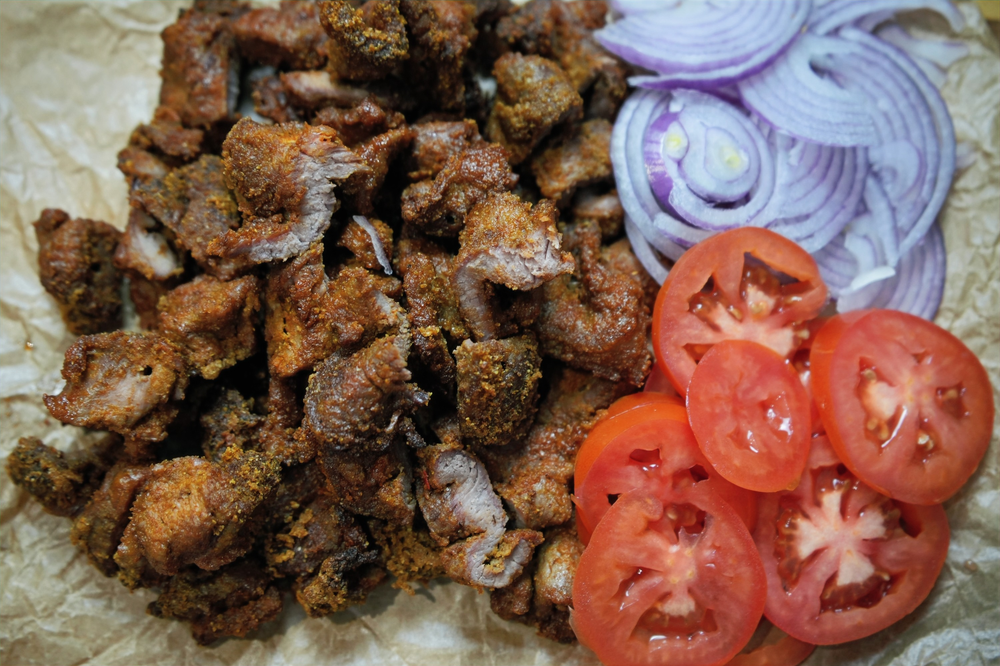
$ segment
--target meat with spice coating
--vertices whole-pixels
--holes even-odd
[[[307,0],[283,0],[278,7],[261,7],[248,12],[234,21],[232,27],[242,56],[253,62],[274,67],[286,67],[297,70],[317,69],[325,65],[327,60],[326,51],[327,36],[320,22],[318,5]]]
[[[325,0],[319,4],[322,25],[331,39],[328,45],[330,71],[338,77],[349,80],[368,81],[384,78],[397,70],[409,54],[409,45],[406,28],[406,22],[399,10],[399,0],[370,0],[357,9],[348,0]]]

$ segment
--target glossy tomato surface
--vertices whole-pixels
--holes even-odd
[[[884,629],[913,611],[929,594],[944,563],[950,535],[947,518],[941,505],[921,506],[892,500],[859,481],[840,461],[825,437],[815,437],[806,471],[797,490],[761,495],[754,538],[766,571],[768,586],[765,616],[779,628],[801,641],[821,645],[841,643],[862,638]]]
[[[884,494],[910,503],[937,504],[951,497],[972,474],[988,448],[994,419],[993,393],[987,374],[975,355],[958,339],[935,324],[909,314],[887,310],[874,310],[834,317],[818,334],[811,350],[812,386],[826,432],[839,456],[855,475]]]
[[[812,654],[816,646],[796,639],[774,626],[771,622],[764,618],[750,642],[752,648],[746,647],[736,656],[728,662],[726,666],[797,666]],[[765,632],[758,644],[755,640],[763,628]]]
[[[676,490],[697,485],[706,487],[717,493],[734,508],[748,529],[753,529],[756,518],[756,494],[732,484],[720,476],[699,450],[688,422],[687,412],[677,400],[652,399],[637,407],[620,413],[613,404],[607,418],[594,427],[578,453],[574,489],[580,539],[586,545],[591,534],[618,496],[633,490],[645,490],[655,493],[665,489]]]
[[[724,664],[746,644],[756,628],[764,603],[765,580],[763,569],[748,531],[733,510],[715,494],[701,487],[656,495],[640,490],[622,495],[594,531],[590,544],[581,556],[574,580],[572,621],[579,641],[593,650],[606,666],[657,664],[675,666]]]
[[[747,227],[717,234],[687,250],[672,268],[658,295],[653,314],[653,341],[658,363],[679,393],[684,394],[698,361],[717,342],[727,339],[752,340],[772,349],[784,358],[789,358],[808,335],[806,322],[816,316],[827,300],[827,291],[812,257],[795,243],[771,231]]]
[[[799,377],[788,363],[774,351],[757,343],[743,340],[724,340],[713,346],[705,355],[694,371],[687,393],[687,406],[690,423],[699,447],[716,470],[727,480],[741,487],[760,492],[771,492],[795,488],[808,457],[811,432],[810,399]]]

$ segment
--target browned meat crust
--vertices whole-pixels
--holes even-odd
[[[279,76],[289,100],[294,107],[306,110],[317,109],[331,105],[342,107],[351,107],[361,102],[370,94],[367,89],[347,84],[331,77],[330,73],[324,70],[320,71],[307,70],[303,71],[283,72]]]
[[[353,149],[362,143],[378,135],[401,126],[405,123],[405,117],[400,113],[382,108],[375,95],[370,95],[349,108],[339,108],[335,106],[326,107],[317,112],[313,120],[313,124],[322,124],[333,128],[344,143]]]
[[[202,430],[202,447],[206,459],[219,463],[228,449],[251,450],[258,448],[258,432],[265,417],[252,412],[254,404],[253,398],[245,400],[238,390],[228,389],[222,392],[202,415],[199,420]]]
[[[117,576],[118,566],[113,559],[130,518],[131,507],[137,494],[149,477],[150,469],[148,465],[131,465],[119,462],[106,474],[100,487],[92,496],[74,522],[71,534],[71,542],[85,553],[92,564],[106,576]]]
[[[159,315],[158,331],[179,348],[189,365],[207,379],[215,379],[221,371],[254,354],[257,346],[256,327],[261,307],[260,293],[262,289],[261,281],[252,274],[226,283],[208,275],[201,275],[169,292],[161,298],[158,305]]]
[[[573,271],[572,255],[560,250],[561,239],[556,227],[558,211],[550,200],[542,200],[534,207],[513,194],[505,192],[491,195],[470,211],[460,237],[460,248],[453,277],[453,283],[464,319],[478,340],[495,338],[498,333],[496,317],[492,314],[493,289],[491,283],[500,284],[512,289],[522,291],[533,289],[563,273]]]
[[[147,281],[164,281],[180,276],[183,272],[184,268],[174,249],[168,241],[161,227],[157,221],[137,206],[130,209],[128,223],[113,257],[114,266],[128,274],[134,287],[136,278],[141,278]],[[133,287],[133,299],[138,309],[140,300],[145,304],[147,299],[137,298]],[[150,309],[155,314],[156,299]]]
[[[336,244],[350,251],[361,265],[370,270],[384,271],[386,267],[379,256],[370,232],[363,227],[357,220],[352,219],[344,228]],[[383,253],[384,258],[391,268],[393,241],[393,232],[391,227],[383,221],[373,218],[367,218],[367,223],[373,229]]]
[[[14,484],[21,487],[36,499],[48,513],[59,516],[73,517],[81,510],[101,483],[104,476],[113,463],[115,449],[120,448],[121,440],[112,434],[95,446],[75,454],[66,454],[34,437],[22,437],[7,459],[6,467],[8,476]]]
[[[577,193],[573,200],[572,207],[572,219],[577,222],[589,221],[597,224],[600,228],[603,242],[620,236],[622,231],[624,219],[624,211],[616,189],[603,194],[587,189],[583,189]]]
[[[406,22],[399,12],[399,0],[370,0],[356,10],[347,0],[324,0],[320,5],[320,16],[323,27],[331,38],[328,44],[330,70],[339,77],[350,80],[368,81],[382,78],[394,72],[408,56],[409,46],[406,30]]]
[[[255,9],[243,15],[233,23],[232,27],[242,56],[254,62],[275,67],[286,66],[292,69],[318,69],[326,63],[326,42],[328,38],[320,22],[318,7],[315,3],[305,0],[282,0],[279,7],[267,7]]]
[[[165,29],[162,34],[164,45],[161,74],[163,81],[160,93],[160,104],[176,111],[186,127],[207,128],[217,122],[234,119],[237,104],[240,61],[229,18],[217,14],[188,10],[176,22]]]
[[[204,132],[199,129],[188,129],[183,126],[178,111],[166,106],[161,106],[156,109],[152,122],[140,125],[133,131],[128,146],[153,153],[168,161],[188,162],[198,157],[201,151]]]
[[[542,139],[556,126],[567,121],[572,122],[582,116],[583,101],[563,69],[557,63],[538,56],[523,56],[518,53],[508,53],[495,62],[493,72],[497,82],[497,97],[488,120],[485,133],[489,140],[500,144],[509,152],[511,164],[518,164],[525,160]]]
[[[463,441],[472,446],[483,447],[503,445],[519,441],[530,427],[536,413],[541,361],[535,339],[529,335],[501,340],[489,340],[476,343],[467,340],[455,350],[457,377],[458,418]]]
[[[613,176],[610,155],[611,123],[603,119],[589,120],[551,142],[548,147],[531,161],[531,168],[543,196],[554,200],[562,207],[568,204],[577,188],[612,180]]]
[[[169,229],[176,247],[189,252],[194,260],[207,272],[223,280],[228,280],[248,271],[253,265],[246,257],[239,256],[222,258],[209,255],[208,248],[210,244],[240,226],[240,217],[235,200],[227,188],[223,178],[223,162],[217,155],[205,155],[193,163],[172,171],[161,181],[140,181],[132,190],[132,204],[140,207]]]
[[[565,239],[577,260],[578,272],[571,276],[563,276],[544,285],[544,299],[541,315],[536,325],[542,352],[575,367],[614,381],[624,379],[639,387],[643,385],[651,363],[647,340],[650,323],[650,312],[644,304],[645,293],[638,275],[617,270],[601,257],[601,231],[594,223],[584,222],[567,229]]]
[[[368,171],[359,171],[356,175],[343,185],[343,192],[356,211],[363,215],[369,215],[373,213],[377,197],[381,195],[380,191],[388,173],[390,164],[395,157],[408,147],[413,137],[412,132],[405,124],[375,136],[360,144],[355,151],[368,167]]]
[[[405,19],[410,39],[409,60],[406,68],[408,77],[418,89],[426,89],[425,95],[433,101],[433,109],[464,114],[466,93],[463,74],[467,54],[474,43],[478,34],[474,23],[475,7],[470,3],[453,0],[401,0],[398,8]]]
[[[123,583],[132,588],[140,584],[139,575],[147,566],[160,574],[174,576],[191,563],[202,569],[213,571],[237,559],[251,547],[251,538],[243,527],[254,511],[274,489],[280,480],[279,463],[256,452],[245,452],[230,448],[217,464],[196,456],[176,458],[154,465],[150,470],[150,476],[134,502],[130,519],[115,557]]]
[[[33,224],[39,245],[39,276],[43,287],[56,301],[68,329],[77,336],[113,330],[121,326],[121,290],[122,277],[113,263],[113,258],[122,235],[117,229],[103,222],[86,219],[73,219],[61,209],[46,209]]]
[[[67,384],[57,396],[46,395],[43,399],[51,414],[63,423],[119,433],[130,440],[157,442],[166,437],[166,427],[178,413],[177,401],[183,399],[188,380],[187,370],[181,354],[168,340],[155,334],[140,334],[117,331],[82,337],[67,350],[61,374]]]
[[[414,133],[410,160],[408,164],[409,172],[408,177],[413,181],[432,179],[446,166],[450,158],[458,155],[467,148],[484,143],[475,122],[469,119],[461,121],[439,121],[419,122],[411,127]]]
[[[299,113],[292,105],[281,79],[276,75],[251,76],[252,97],[256,113],[277,123],[287,123],[301,120]]]
[[[392,298],[400,294],[400,283],[396,279],[374,274],[359,266],[343,268],[331,281],[323,268],[323,245],[317,244],[288,264],[274,268],[269,276],[265,295],[266,309],[265,335],[267,340],[269,369],[278,377],[289,377],[309,368],[338,350],[346,355],[366,343],[400,325],[405,319],[402,309]]]
[[[242,637],[257,629],[264,623],[276,619],[282,608],[281,595],[262,566],[251,560],[245,559],[217,571],[211,572],[193,569],[169,579],[162,592],[148,607],[149,614],[158,617],[179,619],[190,623],[192,635],[200,645],[208,645],[223,637]]]
[[[251,261],[258,263],[293,257],[305,252],[329,227],[332,214],[340,206],[334,192],[334,182],[340,183],[357,173],[368,169],[363,160],[344,146],[331,128],[294,123],[271,126],[261,125],[245,117],[233,127],[223,145],[226,184],[236,193],[245,222],[240,229],[229,231],[209,244],[209,254],[226,257],[245,256]]]
[[[329,482],[328,490],[333,500],[353,513],[386,521],[393,525],[403,527],[412,525],[415,514],[416,501],[413,495],[413,483],[412,470],[403,444],[397,438],[384,451],[359,450],[337,451],[329,447],[321,448],[318,453],[318,460]]]
[[[423,180],[407,187],[402,196],[402,216],[405,221],[413,224],[423,232],[435,236],[455,236],[462,229],[467,215],[475,205],[481,202],[492,193],[509,191],[518,183],[518,176],[511,171],[506,151],[497,145],[474,141],[471,146],[448,159],[443,169],[431,180]]]
[[[568,522],[574,516],[569,484],[573,476],[577,451],[592,427],[614,400],[635,390],[627,381],[617,383],[565,367],[558,372],[524,442],[480,451],[497,491],[513,511],[519,524],[535,530]]]
[[[409,526],[401,527],[381,520],[373,519],[368,522],[368,529],[381,552],[387,572],[396,578],[393,586],[412,595],[416,594],[411,583],[416,582],[427,584],[431,580],[445,575],[441,560],[441,548],[433,540],[427,530]]]

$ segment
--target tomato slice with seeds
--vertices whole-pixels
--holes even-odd
[[[731,507],[706,488],[695,487],[677,491],[669,490],[657,495],[641,490],[622,495],[594,531],[591,541],[580,558],[574,581],[572,622],[579,641],[594,651],[606,666],[629,665],[711,666],[724,663],[734,656],[752,636],[764,606],[765,576],[750,535]]]
[[[872,310],[835,317],[819,332],[810,354],[813,386],[823,423],[832,445],[848,468],[864,482],[891,497],[915,504],[937,504],[950,498],[973,473],[989,446],[994,420],[993,392],[986,371],[972,352],[958,339],[937,325],[909,314],[887,310]]]
[[[812,257],[797,244],[773,232],[759,228],[740,228],[715,235],[686,251],[672,268],[657,297],[653,317],[653,341],[657,362],[679,393],[684,394],[698,361],[715,344],[724,339],[752,340],[770,348],[788,359],[809,333],[805,323],[816,315],[826,302],[827,291]]]
[[[676,490],[696,486],[705,486],[718,494],[734,508],[748,529],[752,529],[756,520],[756,494],[726,481],[712,466],[698,448],[689,424],[687,412],[677,399],[658,395],[626,411],[619,411],[617,403],[609,409],[609,416],[594,427],[578,452],[574,483],[574,499],[577,509],[577,527],[581,541],[586,545],[591,534],[618,496],[635,489],[644,489],[656,493],[668,488]]]
[[[825,437],[815,437],[806,471],[797,490],[761,495],[758,522],[754,537],[766,571],[768,586],[765,616],[778,627],[800,641],[821,645],[851,641],[876,633],[911,613],[930,593],[946,558],[950,534],[945,513],[941,505],[921,506],[893,500],[859,481],[841,462]]]
[[[771,492],[795,488],[808,458],[811,430],[809,396],[795,372],[777,353],[757,343],[743,340],[724,340],[713,346],[705,355],[694,371],[687,393],[688,416],[698,446],[715,469],[727,480],[741,487],[760,492]]]

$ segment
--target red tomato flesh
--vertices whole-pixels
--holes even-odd
[[[817,646],[796,639],[774,626],[771,622],[764,618],[750,642],[752,649],[745,648],[736,656],[728,662],[726,666],[796,666],[810,656]],[[766,633],[758,644],[755,640],[763,629]]]
[[[798,483],[808,455],[811,430],[809,396],[795,372],[777,353],[757,343],[740,340],[726,340],[718,343],[707,352],[693,373],[687,395],[688,417],[699,447],[716,470],[727,480],[741,487],[760,492],[772,492],[794,488]]]
[[[815,437],[802,483],[793,491],[762,495],[754,538],[765,567],[768,584],[765,614],[776,626],[801,641],[821,645],[836,644],[863,638],[886,628],[914,610],[928,596],[945,561],[950,536],[946,515],[941,505],[920,506],[892,500],[861,482],[841,463],[825,437]]]
[[[732,509],[713,492],[695,486],[681,491],[667,491],[657,496],[640,490],[622,495],[596,528],[591,541],[580,558],[574,581],[572,621],[579,641],[594,651],[606,666],[635,665],[706,666],[724,664],[746,644],[757,625],[764,603],[765,577],[750,534]]]
[[[959,339],[930,322],[902,312],[875,310],[834,317],[819,333],[811,351],[812,384],[823,423],[836,453],[856,476],[884,494],[909,503],[937,504],[950,498],[973,473],[988,448],[994,421],[993,393],[986,371],[972,352]]]
[[[827,291],[812,257],[795,243],[773,232],[759,228],[741,228],[717,234],[687,250],[672,268],[658,295],[653,314],[653,341],[657,362],[679,393],[684,394],[697,363],[712,345],[726,339],[752,340],[770,348],[784,358],[789,358],[809,334],[805,322],[813,318],[827,301]]]

